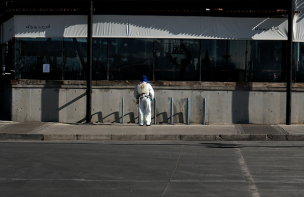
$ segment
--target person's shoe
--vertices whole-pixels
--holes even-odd
[[[147,123],[146,126],[151,126],[151,123]]]
[[[138,124],[141,126],[143,126],[143,123]]]

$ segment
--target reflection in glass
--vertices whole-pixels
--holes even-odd
[[[108,43],[106,38],[94,38],[93,41],[93,51],[92,70],[92,79],[95,80],[107,80],[107,49]]]
[[[181,39],[156,39],[155,42],[155,80],[165,80],[176,81],[180,80],[189,81],[199,81],[199,72],[200,68],[199,61],[199,56],[200,42],[199,40]]]
[[[285,58],[286,50],[286,42],[282,41],[257,41],[253,40],[255,41],[250,41],[250,46],[251,50],[250,54],[249,71],[248,70],[249,76],[249,81],[258,82],[278,82],[285,81],[285,77],[286,57]]]
[[[131,39],[109,38],[94,38],[93,43],[92,76],[93,80],[138,80],[143,74],[147,76],[149,80],[186,81],[219,81],[223,82],[227,81],[238,82],[279,82],[286,81],[285,71],[286,65],[286,41],[226,40],[203,40],[181,39]],[[5,69],[16,70],[12,78],[31,79],[68,80],[86,80],[87,46],[87,38],[16,38],[14,42],[10,41],[7,47],[3,47],[4,65],[12,66]],[[298,82],[304,82],[304,43],[294,43],[293,77],[293,81]],[[50,73],[46,74],[42,72],[43,64],[50,64]],[[5,50],[8,54],[4,54]]]
[[[18,72],[16,75],[15,70],[15,65],[14,67],[15,59],[16,54],[14,53],[15,47],[14,42],[15,44],[14,39],[8,42],[4,45],[2,45],[2,65],[5,72],[6,73],[11,73],[7,75],[7,74],[3,76],[3,79],[16,79],[18,75]]]
[[[62,77],[62,39],[52,38],[35,38],[37,39],[29,38],[16,38],[15,45],[15,69],[16,73],[19,77],[17,78],[26,79],[45,79],[60,80]],[[50,64],[50,73],[47,74],[42,72],[43,64]]]
[[[294,43],[293,50],[294,57],[293,62],[293,81],[296,82],[304,82],[304,43],[300,42],[302,43]]]
[[[63,79],[66,80],[85,80],[86,78],[86,74],[85,76],[86,71],[87,53],[87,39],[85,38],[64,38],[64,60]]]
[[[2,70],[4,73],[8,70],[5,70],[6,63],[5,62],[5,58],[6,60],[5,55],[6,51],[6,47],[5,45],[1,45],[0,48],[1,46],[1,57],[0,55],[1,59],[1,70],[2,68],[1,72]],[[2,72],[0,78],[3,79],[5,78],[5,75],[2,75]]]
[[[143,74],[147,76],[148,80],[152,80],[153,58],[153,39],[124,39],[112,38],[108,39],[109,55],[109,80],[138,80]]]
[[[201,40],[202,56],[202,81],[222,81],[220,82],[229,81],[246,81],[245,75],[247,58],[246,55],[246,41],[240,41],[218,40]]]

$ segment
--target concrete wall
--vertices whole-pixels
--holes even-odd
[[[207,124],[221,124],[244,123],[269,124],[285,124],[285,119],[286,93],[283,91],[284,87],[275,87],[271,89],[250,87],[250,90],[240,88],[223,86],[210,88],[179,86],[162,86],[154,85],[157,102],[157,123],[170,123],[170,100],[172,96],[174,100],[174,123],[186,123],[186,104],[187,98],[190,98],[190,123],[202,123],[203,119],[203,98],[207,98],[207,109],[206,120]],[[56,86],[34,85],[23,85],[19,84],[12,87],[12,121],[44,121],[67,122],[81,122],[85,120],[86,104],[85,86],[66,85]],[[93,86],[92,101],[92,110],[93,122],[111,123],[116,122],[121,122],[122,115],[121,108],[121,98],[124,97],[125,105],[124,112],[125,110],[124,119],[125,123],[130,123],[137,122],[138,112],[133,95],[134,85],[127,86]],[[304,124],[304,92],[300,91],[295,91],[292,95],[292,123]],[[154,103],[152,103],[152,109],[154,109]],[[154,118],[154,111],[152,115]]]

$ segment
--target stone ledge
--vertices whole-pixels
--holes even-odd
[[[150,81],[150,82],[156,90],[195,90],[214,90],[231,91],[235,90],[252,91],[279,91],[286,92],[286,83],[278,82],[249,82],[245,83],[231,82],[211,82],[189,81]],[[9,85],[7,87],[11,88],[57,88],[86,89],[86,81],[67,80],[57,81],[35,80],[27,80],[24,79],[20,80],[11,80]],[[102,80],[98,81],[92,81],[92,89],[134,89],[134,87],[138,82],[137,80],[129,81],[111,81]],[[292,86],[294,92],[300,92],[304,91],[304,83],[293,83]],[[2,87],[5,87],[3,84]]]
[[[160,141],[164,140],[171,141],[175,141],[179,140],[186,141],[304,141],[304,135],[285,135],[277,134],[279,135],[259,134],[242,134],[220,135],[159,135],[147,135],[125,134],[127,135],[121,134],[95,135],[91,135],[65,134],[20,134],[0,133],[0,140],[3,141],[33,140],[46,141],[68,141],[72,140],[101,141],[107,141],[111,140],[116,141]]]
[[[44,140],[44,135],[40,134],[16,134],[4,133],[0,133],[0,140],[40,140],[38,141]]]
[[[58,140],[77,140],[77,135],[71,134],[47,134],[48,135],[44,135],[44,139],[45,141]]]

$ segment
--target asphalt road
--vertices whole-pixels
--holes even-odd
[[[289,197],[304,196],[304,142],[186,142],[182,141],[168,142],[78,142],[0,142],[0,196],[21,196],[25,197],[46,196],[164,196],[177,196],[251,197]]]

